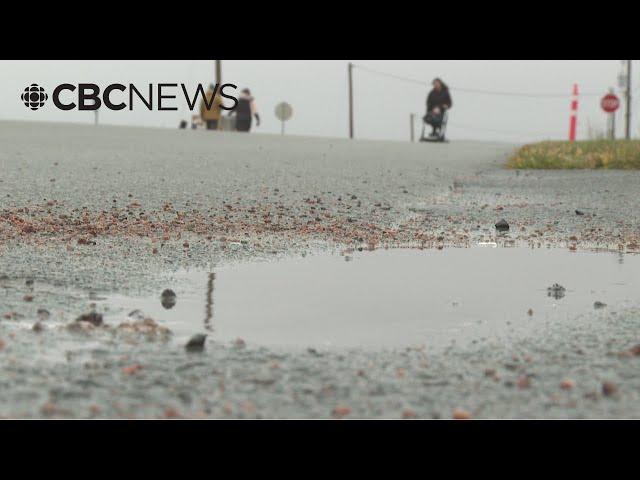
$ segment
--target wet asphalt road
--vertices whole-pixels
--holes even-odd
[[[496,240],[499,244],[584,249],[599,247],[633,255],[640,242],[638,172],[515,172],[500,168],[513,145],[459,141],[441,145],[233,134],[170,130],[0,122],[0,415],[4,417],[287,418],[451,418],[457,408],[476,418],[640,418],[640,356],[633,347],[640,343],[638,305],[609,306],[542,329],[538,336],[504,343],[488,340],[469,347],[450,346],[439,354],[411,346],[373,352],[360,350],[276,352],[257,345],[220,343],[212,333],[203,353],[189,353],[151,328],[138,335],[112,326],[74,332],[64,328],[103,294],[147,295],[165,289],[164,274],[186,267],[199,267],[300,254],[313,251],[402,246],[446,248]],[[507,235],[497,236],[492,224],[504,217],[513,227]],[[38,308],[50,312],[40,333],[28,329],[38,318]]]

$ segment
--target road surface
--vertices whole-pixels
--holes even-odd
[[[107,310],[110,296],[138,297],[163,291],[167,272],[319,252],[404,246],[445,249],[492,241],[500,244],[584,250],[599,247],[633,255],[640,242],[638,172],[594,171],[509,171],[501,167],[514,145],[458,141],[445,144],[419,144],[196,131],[36,123],[0,122],[0,401],[0,417],[295,418],[447,418],[470,415],[475,418],[567,418],[640,417],[640,357],[635,352],[640,315],[635,304],[573,315],[534,336],[505,342],[489,341],[432,352],[420,348],[277,351],[256,343],[219,341],[211,334],[204,352],[188,354],[179,342],[166,340],[162,329],[149,323],[138,337],[133,326],[124,333],[114,324],[96,328],[69,329],[76,317],[94,308]],[[497,236],[493,224],[504,217],[511,226],[508,236]],[[31,329],[40,320],[41,332]]]

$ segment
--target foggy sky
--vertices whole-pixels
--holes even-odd
[[[450,85],[454,104],[448,131],[450,139],[477,139],[524,142],[546,139],[566,139],[568,134],[570,96],[572,85],[577,82],[581,92],[599,94],[581,98],[578,119],[578,138],[587,138],[589,126],[595,131],[605,129],[606,117],[599,107],[600,95],[606,93],[609,87],[616,87],[621,65],[619,60],[595,61],[370,61],[352,60],[355,64],[427,82],[438,76]],[[283,100],[293,105],[294,115],[285,128],[289,134],[335,137],[347,137],[348,130],[347,61],[243,61],[224,60],[223,81],[252,89],[263,121],[257,132],[280,134],[280,124],[274,114],[274,105]],[[194,61],[0,61],[0,120],[27,120],[93,123],[94,113],[85,111],[61,111],[55,108],[50,99],[42,109],[32,112],[20,101],[20,94],[31,82],[43,86],[49,94],[60,83],[95,83],[104,87],[111,83],[134,84],[145,88],[148,83],[186,83],[194,93],[196,83],[208,84],[214,81],[214,60]],[[401,140],[409,140],[409,113],[417,113],[416,136],[429,87],[380,76],[360,69],[354,69],[355,138]],[[143,108],[119,111],[100,110],[100,123],[105,124],[176,128],[182,119],[189,120],[191,115],[182,97],[173,103],[181,108],[180,112],[150,111]],[[534,98],[490,95],[459,91],[455,88],[542,94],[567,94],[566,98]],[[640,109],[640,61],[634,63],[633,108]],[[623,135],[623,107],[617,112],[617,136]],[[639,115],[633,115],[632,136],[640,137]]]

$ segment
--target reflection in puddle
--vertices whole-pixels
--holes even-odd
[[[608,253],[573,252],[553,249],[501,248],[451,248],[440,251],[399,249],[354,253],[350,262],[335,254],[220,267],[214,272],[184,271],[167,278],[168,286],[175,290],[177,299],[173,308],[167,311],[155,295],[148,298],[110,297],[105,304],[113,315],[137,308],[174,331],[180,340],[207,329],[214,340],[227,341],[240,337],[252,344],[289,347],[327,346],[354,347],[389,347],[419,345],[435,346],[494,339],[512,335],[533,335],[549,322],[562,322],[587,312],[593,312],[595,302],[609,305],[604,311],[622,307],[624,303],[636,301],[635,280],[640,279],[640,257],[636,255],[619,256]]]
[[[205,326],[205,329],[210,331],[212,330],[211,321],[213,314],[213,293],[214,285],[215,273],[209,273],[208,276],[207,286],[206,305],[206,313],[204,322]]]

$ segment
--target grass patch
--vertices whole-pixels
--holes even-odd
[[[590,140],[573,142],[563,141],[549,141],[526,145],[517,150],[507,161],[506,168],[515,169],[640,169],[640,140]]]

